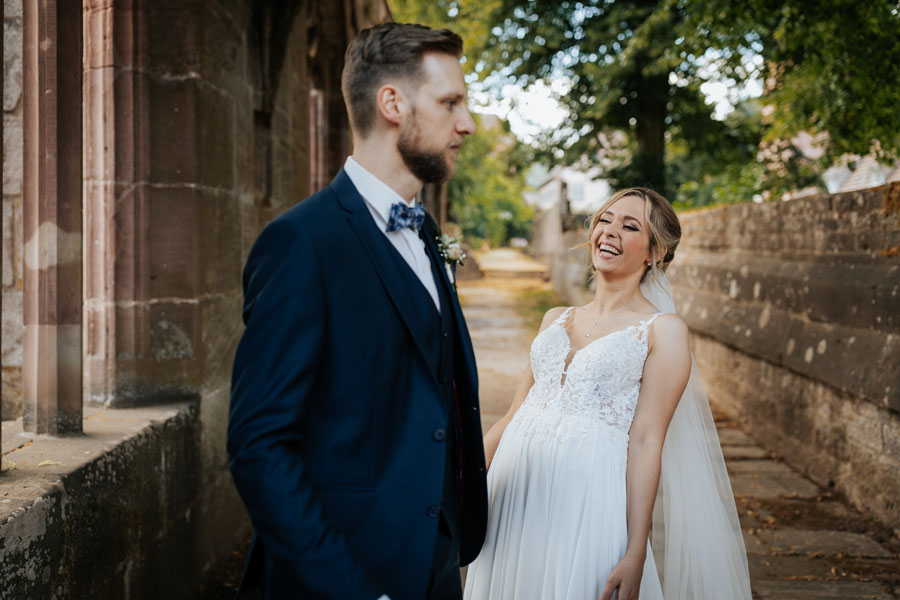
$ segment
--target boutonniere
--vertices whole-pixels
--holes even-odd
[[[440,234],[436,239],[438,249],[444,263],[450,281],[455,287],[455,270],[458,265],[462,264],[466,254],[460,242],[460,236],[455,237],[445,234]]]

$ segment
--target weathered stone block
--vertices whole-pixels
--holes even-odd
[[[153,78],[148,81],[150,108],[149,120],[153,125],[150,147],[150,177],[153,182],[169,184],[187,183],[229,189],[234,184],[234,105],[230,98],[223,96],[221,91],[196,79],[177,79]]]
[[[3,258],[2,273],[2,283],[3,289],[17,288],[21,285],[22,273],[22,235],[20,230],[22,219],[20,198],[4,196],[3,200],[2,249]]]
[[[198,295],[197,275],[198,271],[197,254],[201,240],[200,229],[211,224],[201,222],[196,218],[200,192],[195,188],[152,187],[148,192],[149,210],[148,244],[149,250],[149,296],[153,298],[173,298],[192,299]]]
[[[237,200],[229,194],[194,188],[155,187],[150,190],[149,235],[150,296],[156,298],[182,297],[187,298],[231,291],[240,287],[242,262],[241,245],[234,241],[240,239],[242,225],[240,219],[241,208]]]
[[[23,363],[22,346],[23,317],[22,292],[18,290],[4,290],[2,294],[2,366],[7,367],[21,367]]]
[[[149,31],[153,31],[154,35],[149,40],[147,57],[149,69],[172,78],[197,77],[203,50],[200,37],[203,26],[201,15],[206,7],[204,2],[194,0],[182,2],[157,2],[149,5],[144,16]],[[215,22],[216,18],[210,18],[209,23]]]
[[[216,389],[224,383],[230,382],[231,369],[237,344],[243,331],[243,323],[241,318],[242,294],[238,288],[227,294],[219,294],[203,302],[199,309],[202,326],[201,342],[204,377],[201,385],[205,388]]]
[[[891,558],[891,554],[867,535],[856,533],[824,530],[764,529],[756,534],[772,549],[781,554],[805,555],[815,552],[826,555],[836,555],[853,556],[861,558]]]
[[[7,13],[7,7],[5,2],[4,9],[3,72],[3,112],[12,112],[18,107],[22,96],[22,80],[23,72],[22,68],[23,44],[21,12],[21,3],[19,0],[19,14],[15,17]]]
[[[3,123],[3,196],[14,196],[22,193],[23,177],[23,134],[21,117],[17,116],[4,114]]]
[[[0,417],[5,421],[17,419],[23,415],[23,403],[22,372],[20,367],[10,367],[2,366],[2,406],[0,406]]]

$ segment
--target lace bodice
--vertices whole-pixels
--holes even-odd
[[[644,364],[647,354],[647,330],[659,313],[639,323],[595,339],[575,352],[567,367],[566,362],[571,350],[571,342],[565,327],[565,321],[573,310],[571,306],[549,326],[536,336],[531,348],[531,365],[535,381],[520,410],[530,414],[529,421],[551,427],[562,419],[566,421],[566,429],[571,431],[573,422],[580,423],[576,428],[582,432],[596,430],[595,423],[600,422],[610,426],[627,435],[636,409]]]

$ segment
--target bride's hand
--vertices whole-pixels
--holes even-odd
[[[640,557],[626,555],[614,568],[607,579],[605,587],[599,600],[612,600],[614,591],[618,589],[617,600],[638,600],[644,564],[644,560]]]

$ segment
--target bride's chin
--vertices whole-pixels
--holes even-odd
[[[594,260],[593,265],[596,276],[608,277],[612,276],[618,279],[626,279],[638,273],[638,270],[629,270],[622,265],[613,265],[595,262]]]

